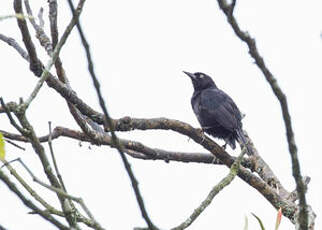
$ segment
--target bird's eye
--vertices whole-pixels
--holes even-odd
[[[198,76],[202,79],[204,76],[205,75],[201,74]]]

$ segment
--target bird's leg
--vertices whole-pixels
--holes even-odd
[[[206,137],[205,134],[205,128],[203,127],[199,129],[197,129],[200,134],[201,136],[202,134],[202,138],[201,143],[203,143]]]
[[[222,163],[217,157],[213,156],[212,163],[213,164],[222,164]]]
[[[227,144],[227,142],[225,142],[225,144],[221,146],[224,150],[226,150]]]

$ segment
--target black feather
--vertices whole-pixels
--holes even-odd
[[[246,139],[242,130],[241,113],[231,97],[217,87],[213,80],[208,75],[199,72],[193,73],[183,72],[191,78],[194,88],[194,92],[191,101],[192,108],[203,130],[211,136],[225,140],[226,144],[230,145],[233,150],[236,146],[236,141],[247,147]]]

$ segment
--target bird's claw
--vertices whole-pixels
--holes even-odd
[[[197,129],[200,134],[202,137],[201,143],[203,143],[206,137],[205,134],[205,130],[202,128],[198,129]]]

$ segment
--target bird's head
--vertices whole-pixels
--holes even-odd
[[[217,88],[214,82],[211,77],[203,73],[199,72],[194,73],[190,73],[185,71],[182,71],[188,76],[189,76],[192,81],[192,83],[195,91],[200,90],[201,90],[209,88],[213,88],[213,87]]]

